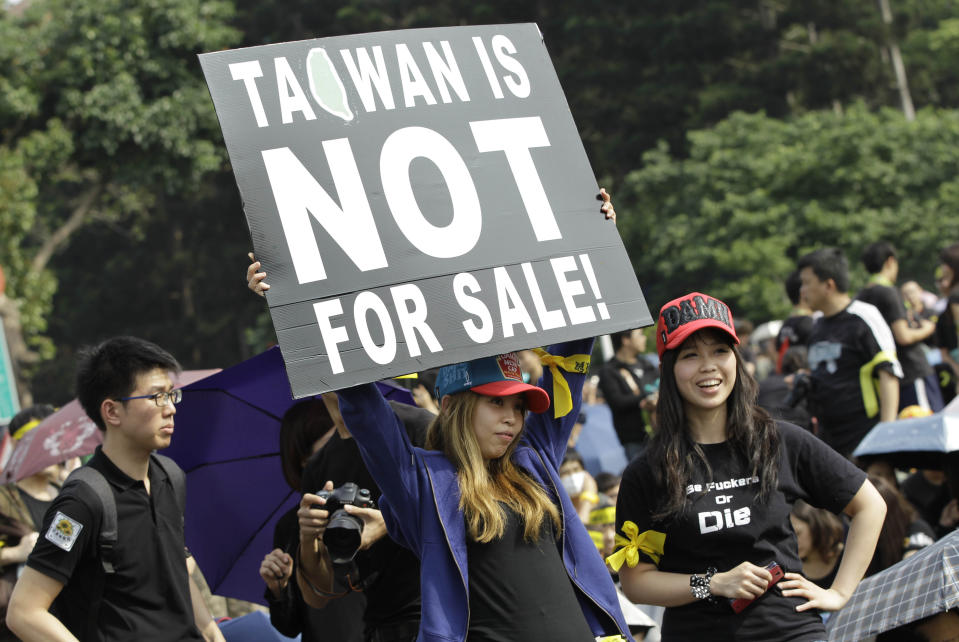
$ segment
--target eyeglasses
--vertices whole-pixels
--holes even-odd
[[[182,399],[182,389],[171,390],[150,395],[133,396],[118,399],[118,401],[127,401],[137,399],[152,399],[157,406],[162,408],[169,403],[178,404]]]

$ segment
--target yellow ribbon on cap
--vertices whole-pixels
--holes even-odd
[[[596,642],[626,642],[626,638],[621,635],[612,635],[614,636],[598,637],[596,638]]]
[[[37,426],[41,423],[41,419],[33,419],[22,426],[10,437],[15,441],[21,439],[25,434]]]
[[[622,530],[628,537],[628,539],[616,533],[615,544],[622,547],[605,560],[614,571],[618,571],[624,562],[632,569],[639,561],[639,550],[648,555],[658,565],[664,550],[665,533],[649,530],[639,535],[637,525],[631,521],[626,521],[623,525]]]
[[[590,363],[590,356],[582,354],[563,356],[552,355],[542,348],[534,348],[533,352],[538,356],[542,365],[549,367],[554,382],[553,391],[554,418],[564,417],[573,409],[573,404],[569,385],[562,374],[560,369],[585,375],[588,371]]]

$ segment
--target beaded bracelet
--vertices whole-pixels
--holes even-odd
[[[716,567],[709,567],[704,575],[700,575],[694,574],[690,576],[690,590],[694,598],[700,600],[707,600],[713,597],[710,588],[710,582],[712,578],[717,571]]]

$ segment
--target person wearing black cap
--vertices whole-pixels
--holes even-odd
[[[774,422],[756,403],[756,382],[746,373],[730,311],[725,302],[694,292],[664,305],[660,313],[656,342],[661,361],[659,424],[646,451],[625,469],[617,503],[616,518],[618,550],[607,560],[619,573],[624,593],[634,602],[666,606],[662,629],[662,640],[720,639],[727,640],[824,640],[827,634],[815,609],[831,611],[842,607],[856,588],[871,559],[883,521],[886,505],[861,471],[805,430],[783,422]],[[799,573],[802,567],[789,517],[791,504],[798,499],[851,516],[845,557],[830,589],[818,588]],[[766,590],[781,577],[777,591]]]

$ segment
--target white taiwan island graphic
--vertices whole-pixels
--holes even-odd
[[[324,48],[312,48],[308,54],[307,59],[307,71],[311,93],[319,105],[329,113],[346,121],[351,121],[354,117],[348,103],[345,88],[333,65],[331,60]]]

